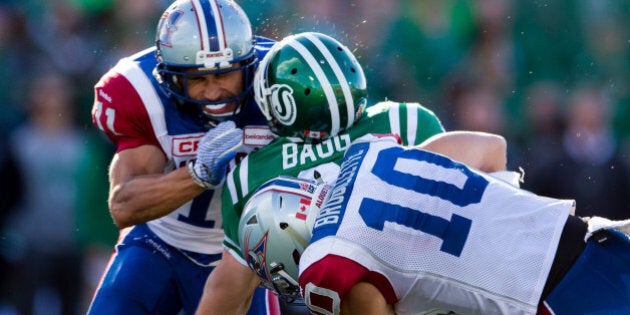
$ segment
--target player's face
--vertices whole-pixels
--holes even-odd
[[[237,96],[242,92],[243,88],[242,70],[238,70],[219,74],[192,76],[188,76],[188,93],[191,98],[202,101],[219,101],[223,99],[228,99]],[[224,104],[205,106],[204,111],[211,115],[216,115],[233,112],[237,105],[235,101]],[[233,68],[239,67],[239,64],[234,64]],[[192,70],[189,73],[199,72],[196,70]]]

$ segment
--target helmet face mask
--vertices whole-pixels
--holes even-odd
[[[264,286],[272,290],[278,295],[286,297],[294,297],[299,296],[300,292],[298,283],[299,261],[301,254],[308,245],[314,220],[330,190],[330,186],[307,180],[281,176],[266,183],[257,190],[245,206],[239,224],[239,238],[241,249],[250,268],[258,274]]]
[[[198,115],[203,115],[213,123],[229,118],[240,110],[240,106],[251,89],[251,81],[258,62],[254,49],[254,39],[249,20],[241,8],[231,0],[177,0],[166,9],[158,23],[156,41],[158,62],[154,74],[164,92],[182,106],[196,106]],[[243,89],[238,94],[225,99],[209,101],[192,98],[188,90],[188,83],[191,76],[218,75],[234,71],[242,71]],[[220,107],[231,102],[236,104],[234,110],[224,113],[214,114],[204,108]]]
[[[307,142],[317,142],[336,135],[352,126],[360,116],[367,103],[366,79],[361,66],[349,49],[334,39],[321,33],[308,32],[290,36],[277,43],[261,62],[254,80],[254,95],[273,132],[278,136],[297,137]]]

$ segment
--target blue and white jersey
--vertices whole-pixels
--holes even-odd
[[[365,280],[375,285],[390,304],[395,304],[397,314],[430,314],[441,311],[469,314],[535,314],[558,244],[565,223],[573,205],[573,200],[561,200],[537,196],[467,167],[444,156],[417,149],[407,149],[390,140],[354,143],[345,155],[340,173],[329,199],[315,220],[311,242],[301,257],[299,282],[306,302],[314,310],[332,314],[355,283]]]
[[[117,147],[117,152],[147,144],[161,148],[169,161],[169,169],[183,167],[196,157],[198,142],[208,129],[201,120],[178,109],[162,90],[153,73],[157,60],[154,47],[120,60],[95,86],[95,103],[92,112],[94,124],[102,130]],[[221,193],[220,188],[216,190],[208,190],[166,216],[147,223],[153,232],[167,243],[175,247],[189,251],[206,254],[221,253],[223,236],[220,200]],[[274,139],[252,96],[234,119],[238,127],[243,128],[245,141],[240,155],[244,155]],[[261,60],[275,42],[258,36],[256,48],[257,57]]]

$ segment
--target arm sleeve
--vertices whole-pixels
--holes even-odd
[[[240,198],[236,187],[238,179],[235,170],[239,170],[239,165],[231,172],[229,172],[223,185],[221,200],[221,206],[224,234],[224,238],[223,245],[226,250],[230,252],[235,259],[245,265],[244,256],[241,251],[240,244],[238,237],[238,231],[240,216],[242,209],[242,202],[243,198]],[[246,159],[240,163],[246,162]]]
[[[416,122],[417,124],[416,128],[412,128],[408,129],[411,134],[415,129],[414,142],[413,144],[410,140],[405,141],[405,138],[409,138],[409,134],[407,137],[403,137],[403,145],[415,145],[436,134],[444,132],[445,130],[441,122],[434,112],[418,103],[407,103],[400,107],[406,109],[408,113],[415,113],[417,118]],[[413,120],[409,119],[409,124],[413,124]]]
[[[94,92],[95,96],[92,111],[92,121],[94,125],[104,132],[116,147],[116,152],[146,144],[159,145],[145,107],[137,91],[123,75],[111,70],[104,75],[94,87]]]
[[[417,103],[398,103],[390,101],[383,101],[367,108],[367,116],[375,120],[374,123],[380,126],[385,125],[389,125],[388,130],[380,130],[379,132],[393,133],[398,134],[401,138],[403,145],[408,146],[418,145],[433,135],[444,132],[444,129],[439,119],[432,111]],[[372,128],[368,132],[375,132]]]

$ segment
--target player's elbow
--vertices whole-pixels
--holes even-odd
[[[125,202],[121,201],[117,194],[114,190],[110,196],[108,203],[111,216],[115,225],[120,229],[126,228],[131,226],[135,224],[128,208],[128,206]]]
[[[110,203],[110,214],[112,218],[115,225],[120,229],[122,229],[131,226],[130,220],[126,217],[125,213],[118,204],[114,203]]]
[[[484,171],[489,172],[493,172],[502,171],[506,170],[507,164],[507,141],[503,136],[495,134],[487,134],[488,142],[486,153],[486,156],[483,161],[487,161]]]

